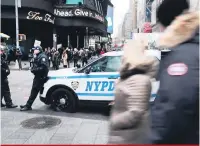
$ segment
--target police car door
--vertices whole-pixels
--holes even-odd
[[[80,100],[86,100],[111,101],[114,99],[114,95],[113,93],[114,89],[114,85],[116,80],[119,76],[118,70],[121,62],[120,59],[122,57],[118,56],[104,56],[104,57],[93,63],[86,68],[85,69],[83,72],[85,72],[84,79],[81,79],[80,84],[80,88],[79,93],[77,93]],[[91,72],[87,73],[88,69]]]

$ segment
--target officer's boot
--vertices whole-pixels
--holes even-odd
[[[17,108],[18,106],[13,104],[11,97],[10,91],[8,89],[8,91],[3,94],[5,94],[4,97],[6,105],[6,108]]]
[[[6,108],[17,108],[19,106],[12,104],[14,103],[8,103],[10,104],[6,104]]]
[[[1,102],[1,107],[5,107],[6,105]]]
[[[27,111],[32,110],[31,106],[26,105],[24,106],[21,105],[20,108],[21,108],[20,111]]]
[[[27,105],[20,105],[20,108],[23,108]]]

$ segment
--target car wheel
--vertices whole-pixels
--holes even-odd
[[[62,111],[66,112],[70,112],[71,113],[76,112],[77,106],[77,102],[76,98],[73,93],[69,90],[64,88],[58,88],[60,89],[56,89],[51,95],[51,98],[53,102],[52,104]]]

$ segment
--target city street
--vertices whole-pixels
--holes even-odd
[[[11,109],[1,108],[1,136],[2,144],[106,144],[108,137],[108,117],[104,115],[104,111],[101,109],[95,109],[91,107],[87,107],[80,109],[78,113],[73,113],[55,112],[50,109],[49,106],[45,105],[37,98],[33,105],[33,110],[26,112],[20,112],[19,106],[17,109]],[[11,73],[9,79],[13,103],[18,105],[25,104],[28,98],[31,88],[33,76],[28,70],[23,70],[21,71],[13,70],[11,66]],[[45,128],[41,127],[37,129],[33,127],[39,124],[45,125],[45,123],[33,119],[32,122],[28,123],[24,122],[30,127],[25,129],[22,122],[32,118],[37,118],[42,119],[55,118],[58,122],[54,126],[46,125],[46,126],[50,128]]]

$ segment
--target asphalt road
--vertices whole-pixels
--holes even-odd
[[[19,108],[15,109],[11,109],[1,108],[1,138],[2,144],[106,144],[108,137],[108,118],[110,117],[104,115],[105,111],[101,108],[87,107],[81,108],[77,113],[73,113],[55,112],[50,109],[49,106],[45,105],[37,98],[33,105],[33,110],[26,112],[20,112]],[[28,70],[24,71],[12,70],[11,66],[11,73],[9,79],[12,97],[14,103],[18,105],[25,104],[27,100],[30,93],[33,76]],[[36,118],[38,117],[51,117],[56,118],[61,121],[58,125],[49,128],[37,129],[24,128],[22,125],[22,122],[31,118]],[[43,124],[36,121],[33,121],[32,124]]]

